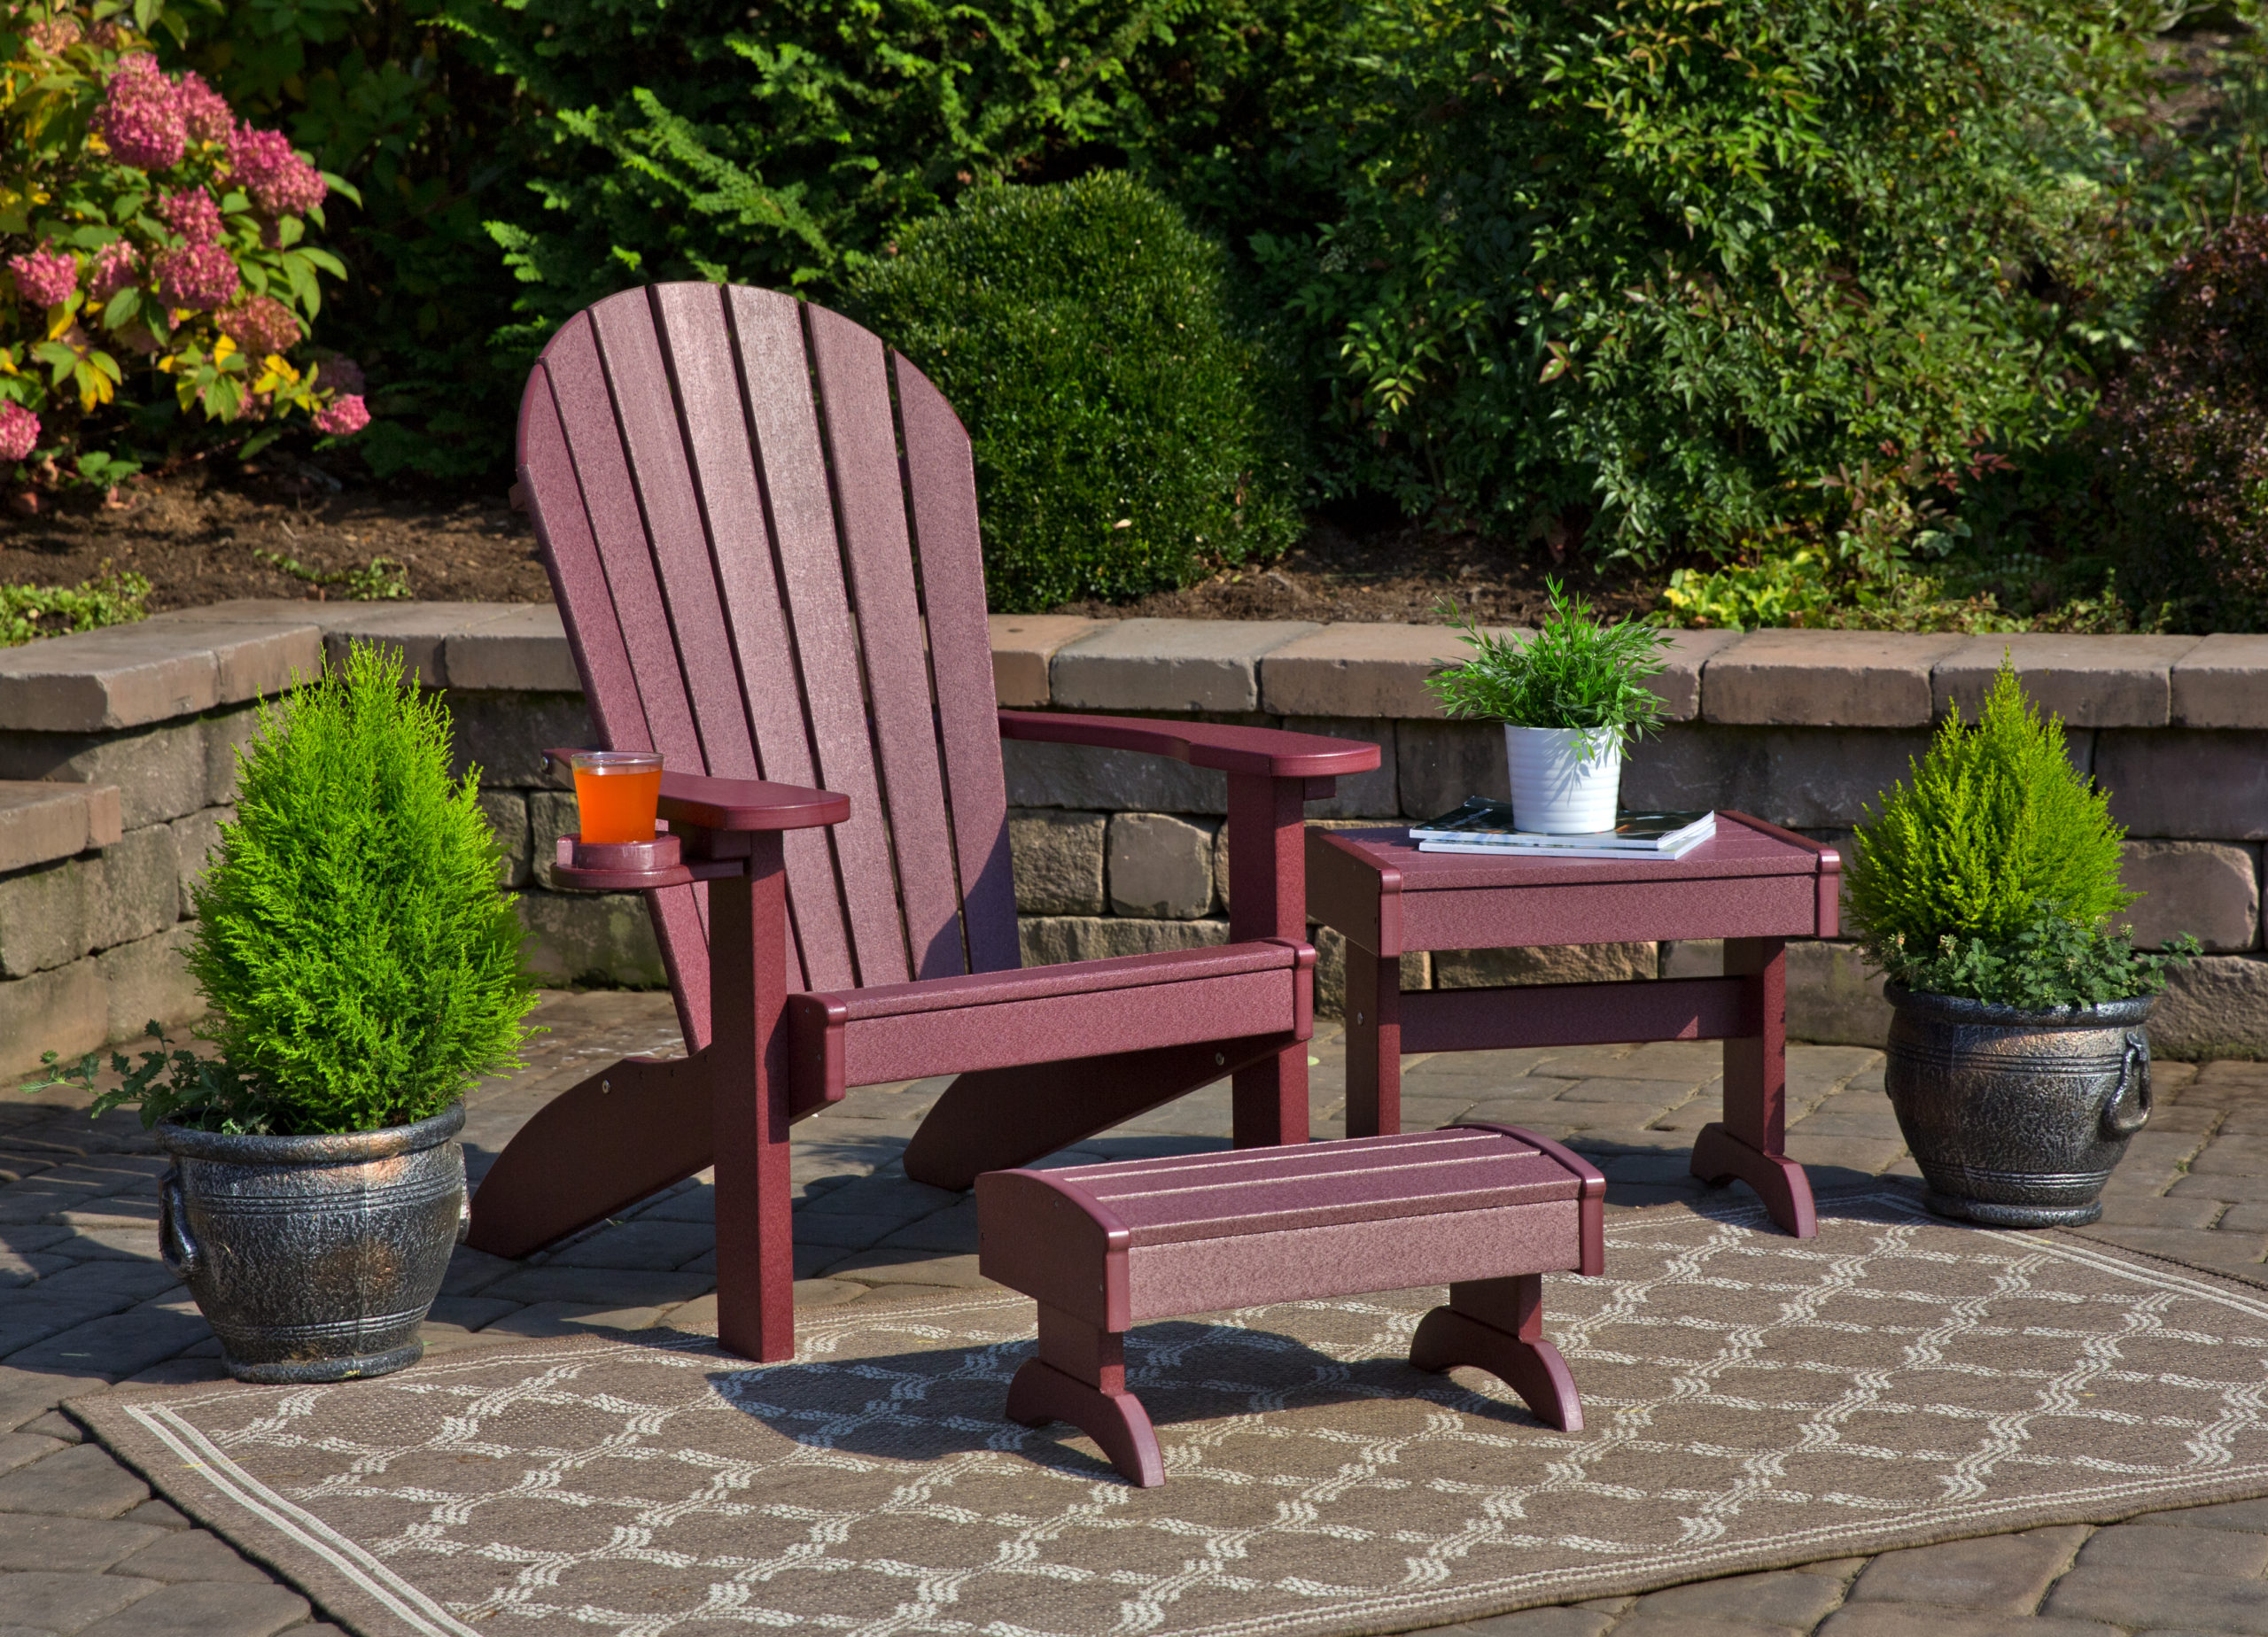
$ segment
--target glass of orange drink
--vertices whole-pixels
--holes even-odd
[[[587,843],[648,842],[656,840],[657,806],[663,759],[655,753],[594,751],[575,754],[571,758],[581,842]]]

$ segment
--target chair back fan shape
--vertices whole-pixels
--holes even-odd
[[[852,321],[776,291],[688,282],[609,297],[569,322],[545,348],[523,400],[519,446],[567,631],[599,739],[610,749],[658,751],[674,770],[826,788],[851,798],[847,822],[786,834],[790,989],[835,990],[1014,968],[1020,964],[970,442],[949,404],[920,372]],[[655,923],[690,1051],[710,1042],[706,883],[651,893]]]

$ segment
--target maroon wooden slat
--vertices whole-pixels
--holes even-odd
[[[1283,941],[1269,941],[1103,958],[1004,974],[979,974],[897,985],[868,987],[840,995],[819,993],[798,997],[790,1005],[798,1013],[817,1012],[847,1020],[904,1015],[1067,995],[1129,991],[1162,983],[1187,982],[1255,972],[1288,970],[1297,965],[1300,946]]]
[[[1635,981],[1526,986],[1513,988],[1414,991],[1399,996],[1402,1053],[1581,1045],[1666,1040],[1733,1040],[1753,1029],[1749,995],[1738,981],[1721,977]]]
[[[892,354],[906,477],[936,692],[970,970],[1011,970],[1021,965],[993,679],[972,459],[966,430],[933,385],[902,356]]]
[[[664,770],[661,783],[661,818],[703,827],[739,832],[788,830],[838,824],[849,817],[849,799],[838,793],[795,787],[765,780],[716,778]]]
[[[1262,1184],[1286,1179],[1307,1180],[1388,1174],[1416,1168],[1475,1161],[1515,1164],[1543,1152],[1533,1143],[1509,1147],[1485,1130],[1459,1127],[1462,1136],[1453,1140],[1433,1131],[1270,1148],[1205,1152],[1096,1163],[1076,1168],[1076,1184],[1084,1196],[1106,1202],[1129,1197],[1176,1195],[1191,1188],[1237,1186],[1247,1181]]]
[[[909,974],[883,808],[870,741],[858,662],[798,306],[787,296],[735,287],[730,291],[735,342],[803,689],[819,786],[850,796],[851,818],[830,831],[858,983],[903,981]],[[813,970],[813,984],[841,987]]]
[[[1696,939],[1731,936],[1809,936],[1816,921],[1816,893],[1813,878],[1787,875],[1689,880],[1670,891],[1665,884],[1634,881],[1413,892],[1406,872],[1401,918],[1404,949],[1438,950]]]
[[[1002,737],[1047,742],[1067,742],[1138,751],[1180,760],[1199,767],[1280,778],[1324,779],[1376,770],[1380,762],[1380,748],[1366,741],[1345,741],[1282,730],[1207,723],[1159,722],[1146,719],[1004,710],[998,713]],[[1330,795],[1328,788],[1307,792],[1312,799]]]
[[[1163,1202],[1169,1208],[1153,1212],[1157,1201],[1139,1196],[1112,1195],[1112,1207],[1129,1226],[1136,1245],[1154,1245],[1387,1219],[1412,1214],[1412,1207],[1442,1214],[1576,1197],[1577,1183],[1553,1162],[1537,1155],[1531,1174],[1515,1178],[1483,1175],[1481,1163],[1402,1167],[1379,1174],[1319,1179],[1277,1179],[1190,1189],[1191,1197]]]
[[[808,309],[811,345],[858,625],[914,976],[938,977],[968,972],[928,664],[907,528],[905,502],[882,345],[866,330],[823,308]]]

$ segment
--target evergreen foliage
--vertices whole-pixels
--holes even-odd
[[[1472,659],[1428,676],[1426,685],[1452,718],[1480,718],[1522,727],[1589,730],[1580,759],[1586,761],[1604,749],[1606,736],[1622,741],[1642,736],[1657,719],[1662,701],[1644,682],[1664,667],[1658,650],[1671,640],[1650,626],[1627,618],[1605,625],[1594,620],[1586,600],[1569,596],[1558,582],[1547,579],[1550,611],[1532,635],[1524,639],[1497,636],[1468,619],[1462,625],[1463,639],[1476,650]]]
[[[443,1111],[477,1077],[514,1065],[535,995],[520,966],[521,931],[511,896],[499,890],[500,854],[477,803],[478,770],[453,780],[447,708],[404,679],[400,655],[358,643],[342,668],[260,710],[259,734],[239,759],[239,818],[223,827],[216,860],[193,896],[199,925],[189,965],[217,1016],[211,1031],[227,1072],[168,1113],[186,1123],[282,1135],[371,1130],[419,1121]]]
[[[952,212],[907,229],[894,257],[874,263],[852,285],[851,303],[863,320],[923,370],[959,413],[972,437],[984,524],[987,589],[994,610],[1027,612],[1078,598],[1124,599],[1187,584],[1215,565],[1275,555],[1289,544],[1297,525],[1288,451],[1270,414],[1278,392],[1264,348],[1234,322],[1227,258],[1188,225],[1174,205],[1122,173],[1100,173],[1065,184],[974,190]]]
[[[2165,958],[2137,956],[2108,922],[2135,898],[2120,882],[2122,828],[2109,816],[2108,798],[2070,763],[2060,718],[2039,715],[2005,658],[1973,728],[1953,709],[1924,757],[1860,824],[1847,881],[1847,904],[1869,958],[1907,987],[2026,1005],[2078,1004],[2156,989]]]

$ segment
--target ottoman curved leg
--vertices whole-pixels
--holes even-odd
[[[1006,1417],[1026,1426],[1040,1426],[1052,1420],[1069,1423],[1093,1439],[1115,1470],[1138,1487],[1155,1487],[1164,1483],[1161,1454],[1152,1424],[1139,1400],[1126,1392],[1108,1393],[1079,1380],[1036,1357],[1022,1364],[1011,1382],[1006,1411]]]
[[[1440,1307],[1426,1314],[1411,1342],[1410,1363],[1436,1374],[1460,1363],[1487,1370],[1517,1392],[1540,1420],[1565,1431],[1582,1431],[1584,1424],[1579,1395],[1562,1356],[1548,1339],[1525,1340],[1449,1307]]]

